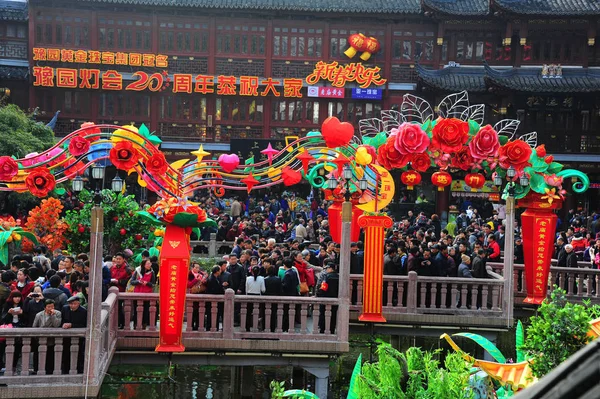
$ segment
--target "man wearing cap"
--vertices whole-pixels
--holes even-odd
[[[61,313],[62,317],[62,329],[81,328],[85,328],[87,325],[87,310],[80,306],[80,298],[77,296],[71,296],[67,301],[67,305],[64,306]],[[85,348],[85,339],[81,338],[74,338],[79,340],[79,350],[77,362],[77,369],[79,373],[83,373],[83,364]],[[70,355],[68,351],[63,351],[63,355],[62,364],[63,374],[67,374],[70,369]],[[67,347],[71,347],[71,338],[65,338],[63,344]]]
[[[518,264],[524,264],[524,258],[523,245],[521,237],[515,237],[514,259],[514,262]]]

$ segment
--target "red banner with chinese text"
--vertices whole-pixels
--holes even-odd
[[[551,203],[541,199],[541,195],[531,194],[519,202],[519,206],[528,208],[521,216],[523,245],[527,296],[523,303],[540,304],[547,298],[548,279],[554,248],[555,235],[557,219],[554,209],[560,208],[562,201],[555,201]]]
[[[160,294],[159,298],[160,310],[160,325],[159,344],[154,351],[161,352],[183,352],[185,348],[182,343],[182,329],[185,304],[190,255],[189,237],[184,228],[173,225],[167,225],[160,256],[160,268],[159,272]]]
[[[392,227],[393,223],[392,219],[387,216],[377,216],[363,215],[358,218],[358,226],[365,229],[364,255],[363,300],[363,308],[362,313],[359,317],[359,321],[370,322],[386,322],[386,320],[382,315],[383,260],[384,260],[385,233],[386,229]]]

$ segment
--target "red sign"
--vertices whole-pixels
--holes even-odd
[[[364,247],[365,253],[364,264],[363,297],[363,309],[362,313],[359,317],[359,321],[370,322],[387,322],[382,314],[383,265],[385,241],[385,230],[393,225],[392,219],[387,216],[371,216],[363,215],[358,218],[358,225],[365,229],[365,238]]]
[[[182,343],[182,331],[190,256],[189,237],[186,233],[184,228],[173,225],[167,225],[160,256],[160,294],[159,298],[160,308],[160,325],[159,344],[154,351],[161,352],[183,352],[185,348]]]
[[[366,88],[372,85],[380,86],[385,84],[387,80],[381,77],[379,73],[382,68],[376,67],[366,67],[360,63],[352,63],[345,65],[339,65],[337,61],[327,63],[323,61],[319,61],[311,74],[307,76],[305,80],[308,85],[315,85],[321,80],[325,80],[331,82],[332,86],[340,88],[345,86],[348,82],[356,82],[362,88]]]
[[[86,50],[58,49],[54,48],[33,48],[33,61],[41,61],[71,63],[85,63],[111,65],[123,65],[164,68],[168,67],[168,55],[162,55],[134,53],[114,52]]]

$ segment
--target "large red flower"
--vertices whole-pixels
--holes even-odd
[[[526,167],[530,166],[529,159],[532,153],[532,149],[527,143],[522,140],[514,140],[516,141],[511,141],[499,148],[499,159],[500,165],[507,170],[511,166],[518,171],[522,170]]]
[[[69,151],[73,156],[77,157],[84,154],[88,152],[90,148],[90,142],[86,139],[80,136],[74,136],[70,141],[68,147]]]
[[[445,153],[451,153],[459,151],[468,140],[469,127],[468,123],[455,118],[445,118],[447,119],[442,119],[437,122],[432,131],[432,139],[431,144],[433,148],[438,149]]]
[[[15,160],[8,156],[2,156],[0,159],[0,180],[5,181],[11,181],[13,177],[17,175],[18,171],[18,165]]]
[[[479,131],[473,138],[469,144],[469,147],[471,151],[471,155],[476,159],[484,159],[496,156],[500,146],[497,132],[489,125],[482,127]]]
[[[419,154],[415,154],[412,156],[411,163],[412,168],[417,171],[422,173],[427,171],[431,164],[431,160],[430,158],[427,154],[421,153]]]
[[[130,170],[137,164],[139,156],[138,152],[131,142],[127,141],[119,141],[114,145],[109,154],[109,158],[113,165],[117,168],[123,170]]]
[[[394,144],[397,151],[404,155],[411,154],[424,153],[430,143],[430,139],[418,124],[404,123],[397,129],[392,129],[392,132],[396,131],[395,142]]]
[[[146,168],[149,173],[153,175],[160,175],[165,174],[168,168],[168,164],[163,153],[161,152],[157,152],[151,156],[146,162]]]
[[[28,174],[25,181],[27,189],[34,195],[39,197],[43,197],[47,196],[50,191],[54,189],[55,185],[55,178],[46,167],[41,167],[33,170]]]
[[[452,157],[452,161],[451,163],[452,167],[461,169],[466,171],[471,169],[474,163],[474,159],[471,154],[468,146],[464,146]]]
[[[85,137],[90,143],[95,141],[99,139],[100,137],[100,132],[101,134],[100,128],[96,127],[95,123],[93,122],[84,122],[81,126],[81,128],[85,130],[83,130],[79,133],[81,137]]]
[[[396,168],[401,168],[407,165],[411,158],[413,154],[404,155],[397,151],[394,145],[394,141],[395,137],[391,136],[385,143],[378,148],[378,152],[377,159],[380,164],[385,168],[389,170]]]

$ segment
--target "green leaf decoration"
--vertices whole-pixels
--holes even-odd
[[[137,215],[146,221],[156,226],[162,225],[166,225],[164,223],[159,220],[153,215],[149,213],[146,211],[141,211],[137,212]]]
[[[429,118],[425,123],[421,125],[422,130],[426,132],[430,132],[432,128],[431,120]]]
[[[14,228],[9,229],[11,230],[5,231],[0,233],[0,248],[4,247],[6,246],[6,242],[11,235],[14,229]],[[5,265],[7,264],[3,262]]]
[[[537,193],[544,194],[545,190],[544,189],[550,187],[545,183],[543,175],[541,175],[537,173],[533,173],[531,174],[530,175],[530,186],[533,191]]]
[[[254,156],[252,156],[245,160],[244,163],[246,165],[250,165],[254,163]],[[255,168],[253,167],[246,167],[244,170],[245,174],[246,173],[254,172]]]
[[[211,219],[206,219],[206,221],[198,224],[198,215],[192,213],[184,212],[180,212],[174,216],[173,223],[174,224],[181,227],[207,227],[211,226],[213,227],[217,227],[216,222]]]
[[[54,189],[54,193],[59,196],[65,195],[66,191],[65,189],[61,187],[58,187]]]
[[[193,228],[192,231],[198,238],[199,240],[201,235],[201,231],[200,229],[196,227],[197,228]]]
[[[370,137],[364,136],[363,139],[363,143],[366,145],[370,145],[377,149],[386,142],[387,138],[387,136],[385,132],[380,132],[374,136]]]
[[[283,398],[298,399],[319,399],[319,397],[312,393],[304,390],[294,389],[292,390],[288,390],[283,393]]]
[[[477,334],[467,333],[457,333],[452,336],[459,336],[467,338],[472,340],[479,345],[491,355],[497,362],[502,363],[506,363],[506,359],[497,347],[490,341],[486,338],[482,336]]]
[[[500,135],[498,136],[500,145],[505,145],[509,140],[508,136]]]
[[[469,136],[475,136],[479,131],[481,127],[477,122],[473,120],[469,120],[468,122],[469,126],[469,133],[468,131]]]
[[[162,143],[162,140],[157,136],[153,134],[151,135],[150,135],[148,139],[153,145],[158,146]]]
[[[138,130],[138,133],[142,136],[146,138],[149,138],[150,133],[148,127],[143,123],[142,123]]]
[[[520,320],[519,320],[517,324],[516,331],[516,345],[515,343],[516,348],[517,362],[521,362],[525,361],[525,355],[524,351],[520,349],[523,346],[524,342],[524,331],[523,326]]]
[[[38,244],[38,240],[36,236],[32,233],[27,231],[20,230],[22,231],[18,231],[18,232],[21,236],[26,238],[33,242],[35,246],[36,245]]]
[[[359,399],[358,384],[357,379],[360,377],[362,365],[362,354],[360,354],[355,364],[351,377],[348,390],[348,394],[347,399]]]
[[[0,261],[3,265],[8,266],[8,247],[9,246],[5,245],[1,247],[0,248]]]
[[[149,249],[149,253],[150,257],[154,257],[154,256],[158,257],[160,255],[160,251],[155,247],[152,247]]]
[[[548,167],[547,172],[551,174],[555,174],[561,171],[563,167],[563,164],[556,162],[552,162]]]
[[[533,152],[532,156],[530,158],[531,168],[536,172],[543,173],[547,170],[549,165],[546,163],[544,159],[539,157]]]
[[[198,225],[199,228],[213,227],[216,228],[218,227],[217,223],[214,220],[207,218],[206,221]]]

